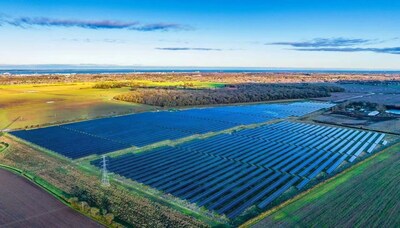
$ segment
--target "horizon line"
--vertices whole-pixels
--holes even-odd
[[[344,71],[348,70],[353,71],[400,71],[400,69],[390,68],[333,68],[329,67],[325,68],[317,67],[261,67],[235,66],[162,66],[140,65],[129,65],[107,64],[0,64],[0,70],[65,70],[82,69],[80,70],[88,69],[86,70],[95,69],[116,69],[125,70],[148,69],[154,69],[152,70],[163,69],[173,70],[175,69],[180,70],[184,69],[193,70],[199,69],[204,70],[211,70],[216,69],[223,70],[223,69],[227,70],[231,69],[232,70],[290,70],[323,70]]]

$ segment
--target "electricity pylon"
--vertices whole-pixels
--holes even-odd
[[[109,178],[107,168],[107,163],[106,156],[104,155],[102,155],[102,186],[106,187],[110,186]]]

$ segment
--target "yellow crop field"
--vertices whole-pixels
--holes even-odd
[[[60,122],[94,118],[103,116],[144,111],[153,110],[157,107],[155,107],[112,100],[114,96],[121,93],[128,92],[130,88],[100,89],[93,89],[94,83],[75,83],[73,84],[34,84],[12,85],[0,85],[0,129],[9,128],[13,129]]]
[[[106,116],[155,110],[160,107],[132,103],[114,100],[114,96],[128,92],[131,88],[127,85],[120,88],[109,88],[105,89],[93,88],[97,85],[102,84],[128,83],[133,85],[149,87],[174,87],[207,88],[216,88],[225,85],[220,83],[193,81],[180,82],[140,80],[126,81],[119,80],[119,81],[102,82],[98,83],[94,82],[66,83],[54,84],[28,84],[6,85],[0,85],[0,130],[5,129],[12,129],[30,127],[34,127],[38,125],[58,123],[70,121],[89,119]]]

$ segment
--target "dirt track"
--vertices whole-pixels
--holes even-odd
[[[100,227],[102,226],[86,217],[76,212],[60,202],[42,189],[25,179],[7,171],[0,169],[0,227]]]

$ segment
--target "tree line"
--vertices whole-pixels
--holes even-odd
[[[240,84],[230,85],[224,88],[216,89],[188,90],[184,89],[158,88],[133,88],[131,92],[115,96],[114,99],[124,101],[164,107],[190,106],[197,105],[226,104],[236,103],[257,102],[285,99],[300,99],[322,97],[330,96],[330,92],[343,92],[345,89],[334,86],[310,84],[300,83],[302,84],[259,84],[249,83],[247,84]]]
[[[183,82],[173,85],[152,85],[152,81],[149,81],[146,83],[138,81],[112,81],[108,82],[101,82],[97,83],[92,87],[95,89],[106,89],[121,88],[125,87],[138,88],[151,88],[172,89],[177,89],[181,88],[186,89],[197,89],[196,85],[192,82]]]

